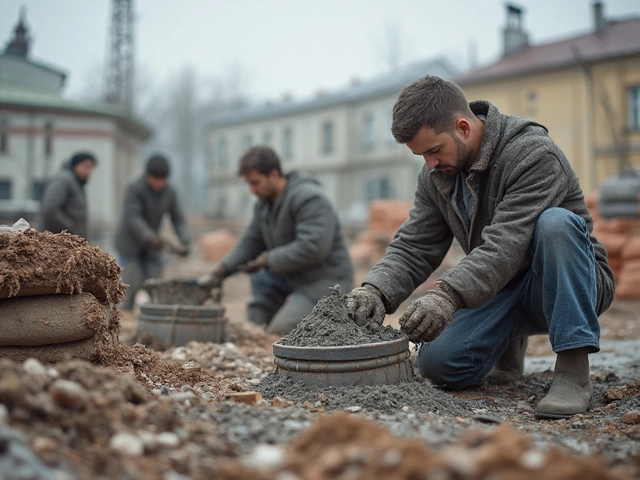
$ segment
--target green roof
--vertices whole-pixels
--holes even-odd
[[[32,108],[45,111],[72,112],[90,114],[113,118],[119,122],[121,126],[143,140],[151,136],[151,130],[140,120],[130,115],[121,107],[105,103],[78,100],[65,98],[48,91],[34,89],[20,86],[5,84],[0,84],[0,106],[10,106]]]

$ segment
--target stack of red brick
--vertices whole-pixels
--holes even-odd
[[[616,298],[631,299],[640,297],[640,219],[622,218],[605,219],[600,216],[597,206],[598,197],[596,192],[586,195],[586,202],[594,220],[594,235],[607,247],[609,262],[617,281]]]

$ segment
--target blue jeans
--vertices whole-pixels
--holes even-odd
[[[302,292],[291,287],[284,276],[275,274],[266,269],[263,269],[250,276],[252,295],[248,302],[248,308],[261,308],[265,313],[268,331],[284,335],[294,328],[305,316],[312,312],[316,302]]]
[[[162,277],[165,262],[161,253],[143,249],[134,257],[129,257],[119,256],[118,260],[123,269],[121,274],[123,283],[128,284],[126,294],[120,306],[124,310],[131,310],[134,306],[134,302],[136,294],[141,288],[145,280],[152,278],[158,278]]]
[[[565,209],[552,208],[543,212],[537,220],[530,248],[532,263],[530,269],[516,282],[512,282],[480,308],[459,310],[440,336],[430,343],[421,345],[417,363],[421,374],[435,383],[457,389],[480,384],[511,342],[523,336],[548,333],[553,352],[585,347],[591,352],[599,351],[600,330],[596,308],[597,299],[594,251],[585,222],[582,218]]]

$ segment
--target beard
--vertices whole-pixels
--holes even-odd
[[[443,168],[437,167],[437,169],[443,173],[448,176],[455,176],[462,171],[467,169],[467,168],[471,163],[470,152],[470,148],[466,145],[454,135],[453,137],[455,142],[457,151],[455,165],[453,166],[446,166]]]

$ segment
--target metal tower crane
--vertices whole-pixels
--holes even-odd
[[[106,92],[106,102],[122,106],[130,112],[133,108],[134,46],[134,33],[133,0],[112,0],[112,12],[109,39],[110,46]]]

